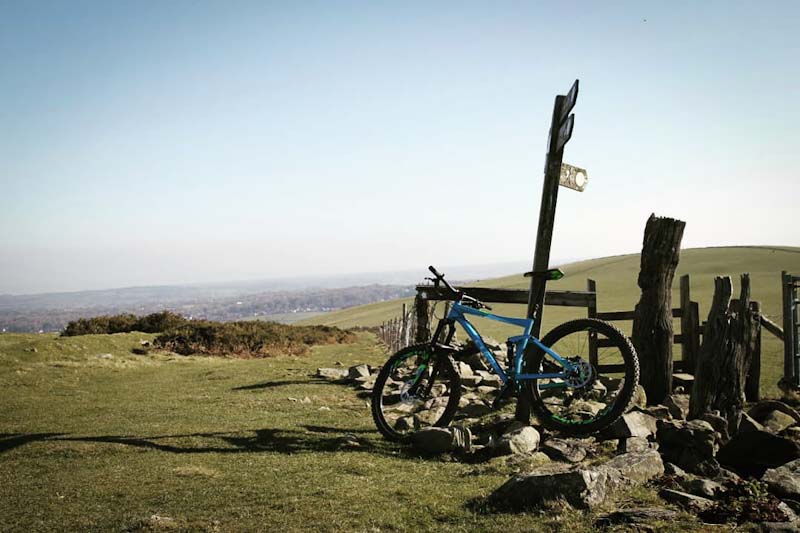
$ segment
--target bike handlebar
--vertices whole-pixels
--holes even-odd
[[[470,296],[466,295],[463,291],[459,291],[454,288],[445,280],[444,275],[438,272],[434,266],[428,266],[429,270],[435,277],[435,278],[443,283],[447,289],[457,295],[459,302],[466,300],[475,304],[476,308],[485,308],[492,311],[492,308],[479,300]]]
[[[441,281],[445,286],[448,289],[452,292],[458,294],[462,294],[455,289],[445,280],[444,275],[438,272],[434,266],[428,266],[430,272],[435,276],[437,280]]]

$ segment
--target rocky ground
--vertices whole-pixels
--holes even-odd
[[[426,427],[414,432],[410,445],[424,455],[438,455],[476,465],[476,472],[499,465],[515,474],[477,506],[499,512],[528,510],[563,501],[577,509],[596,509],[616,490],[644,484],[657,488],[664,506],[620,510],[600,517],[597,527],[631,524],[645,531],[652,520],[666,520],[679,509],[696,514],[703,522],[711,524],[745,524],[766,531],[800,531],[800,413],[786,403],[768,399],[752,405],[733,420],[726,420],[717,412],[710,412],[697,419],[687,420],[689,397],[680,387],[661,405],[649,406],[640,386],[631,409],[607,430],[589,437],[577,438],[551,432],[534,421],[529,425],[515,421],[512,413],[492,411],[491,402],[501,383],[497,376],[488,372],[479,357],[457,363],[462,379],[462,395],[458,413],[449,428]],[[379,369],[361,365],[351,367],[319,368],[317,376],[352,384],[368,398]],[[403,422],[409,429],[420,426],[418,413]]]

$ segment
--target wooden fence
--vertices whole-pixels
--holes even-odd
[[[428,284],[416,286],[417,294],[414,305],[409,309],[403,304],[401,315],[382,324],[378,329],[378,336],[393,353],[415,342],[427,342],[431,335],[431,302],[453,300],[452,293],[443,287]],[[679,306],[672,309],[672,317],[680,320],[680,332],[674,335],[673,343],[681,346],[681,358],[672,362],[675,382],[690,385],[699,353],[705,322],[701,322],[698,302],[691,301],[690,278],[688,274],[680,278]],[[787,378],[792,377],[800,386],[800,335],[797,312],[800,308],[797,294],[800,289],[800,277],[794,277],[783,272],[784,296],[784,329],[760,314],[760,321],[763,329],[784,341],[786,346],[785,373]],[[585,291],[546,291],[545,305],[586,308],[587,317],[613,322],[634,320],[634,311],[599,311],[597,304],[597,282],[587,278]],[[528,304],[529,290],[487,288],[483,287],[456,287],[466,294],[488,303]],[[759,338],[745,389],[748,401],[757,401],[759,397],[760,361],[760,331]],[[603,372],[619,370],[618,365],[598,365],[598,349],[604,346],[603,340],[589,338],[589,360]],[[752,301],[751,307],[760,312],[760,304]],[[794,336],[784,335],[787,330],[793,332]]]
[[[384,322],[378,327],[377,336],[387,347],[390,352],[393,353],[411,344],[417,336],[417,314],[414,309],[408,310],[407,306],[404,302],[400,316]]]
[[[699,305],[690,299],[689,275],[681,277],[681,306],[672,310],[673,317],[681,319],[681,333],[674,336],[674,343],[682,345],[682,360],[674,362],[674,370],[678,372],[691,369],[700,345],[701,326],[699,320]],[[633,320],[634,311],[614,311],[602,312],[597,309],[597,284],[595,280],[587,279],[587,291],[546,291],[545,305],[576,307],[586,307],[588,317],[611,321],[622,321]],[[500,289],[477,287],[457,287],[468,295],[488,303],[528,304],[528,290]],[[417,287],[418,294],[417,305],[427,306],[429,301],[444,300],[452,300],[452,294],[444,288],[427,285],[421,285]],[[592,364],[597,365],[598,348],[602,348],[604,344],[602,339],[590,339],[589,353]],[[430,337],[430,326],[417,328],[417,342],[423,342]],[[600,371],[615,371],[614,366],[602,365]]]

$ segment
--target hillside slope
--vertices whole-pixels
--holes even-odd
[[[713,292],[713,277],[720,275],[731,275],[734,279],[734,285],[738,288],[738,276],[744,272],[750,272],[754,299],[761,301],[767,316],[780,317],[780,291],[779,278],[781,270],[800,273],[800,247],[788,247],[742,246],[736,247],[683,249],[676,278],[687,273],[691,275],[692,299],[700,302],[702,315],[706,311]],[[599,310],[615,310],[632,309],[638,299],[639,291],[636,281],[639,270],[639,254],[631,254],[586,260],[561,266],[566,275],[563,279],[549,284],[550,290],[585,290],[586,278],[597,280]],[[302,322],[348,327],[376,325],[399,314],[402,303],[411,303],[412,299],[399,299],[355,307],[318,315]],[[530,281],[519,274],[474,283],[474,285],[502,288],[527,288]],[[676,280],[673,290],[674,298],[678,299],[678,285]],[[522,310],[521,306],[507,306],[515,311]]]
[[[691,298],[699,303],[701,319],[705,320],[713,294],[713,277],[720,275],[731,275],[734,281],[734,293],[738,295],[740,274],[747,271],[751,276],[753,300],[760,301],[764,313],[779,324],[781,320],[781,301],[780,271],[785,270],[800,274],[800,247],[742,246],[686,249],[681,252],[680,262],[673,289],[673,305],[678,306],[679,290],[678,277],[684,274],[691,274]],[[597,281],[598,307],[600,311],[632,310],[641,294],[636,282],[639,270],[639,253],[588,260],[561,266],[566,275],[563,279],[549,284],[550,290],[585,290],[587,277]],[[399,315],[402,303],[412,304],[410,299],[402,299],[356,307],[319,315],[305,322],[347,327],[356,326],[373,326]],[[769,334],[764,334],[765,386],[773,392],[782,363],[782,344]],[[584,309],[547,306],[544,316],[543,332],[566,319],[585,316]],[[528,288],[529,279],[516,275],[477,282],[475,285],[503,288]],[[516,330],[480,318],[474,323],[483,334],[502,339]],[[523,316],[526,308],[519,305],[496,305],[493,309],[500,314]],[[631,322],[618,322],[617,326],[629,331]],[[436,316],[440,316],[442,307],[438,305]],[[680,327],[676,320],[675,331],[679,333]]]

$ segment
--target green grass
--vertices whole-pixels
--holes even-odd
[[[138,357],[129,350],[153,335],[131,333],[60,338],[50,335],[0,334],[0,386],[4,392],[0,417],[0,531],[166,530],[209,531],[413,531],[590,530],[593,516],[561,510],[548,517],[534,513],[485,515],[471,505],[503,483],[511,471],[410,455],[405,448],[382,441],[373,427],[365,399],[349,387],[312,378],[316,367],[362,363],[381,364],[386,356],[370,334],[360,334],[355,344],[314,347],[308,356],[250,360],[178,356],[164,352]],[[642,489],[621,495],[606,507],[654,502],[653,491]],[[688,517],[668,525],[674,531],[692,530],[697,524]],[[354,434],[361,444],[356,447],[341,446],[342,436]]]
[[[784,270],[800,274],[800,248],[782,247],[744,246],[731,247],[686,249],[681,252],[680,262],[673,287],[673,307],[677,307],[679,300],[679,277],[687,273],[691,275],[691,294],[693,300],[699,302],[701,321],[706,318],[713,295],[713,277],[720,275],[731,275],[734,282],[734,294],[738,297],[740,273],[750,273],[752,299],[761,302],[763,313],[781,325],[781,299],[780,272]],[[600,311],[632,310],[641,294],[637,282],[640,258],[638,253],[583,261],[563,266],[566,276],[561,280],[549,283],[548,288],[552,290],[586,290],[586,279],[591,278],[597,281],[598,307]],[[344,327],[377,325],[400,314],[402,303],[412,304],[412,300],[405,299],[360,306],[320,315],[301,323],[333,325]],[[776,384],[782,375],[783,361],[783,344],[768,332],[764,332],[762,351],[762,392],[773,396],[779,393]],[[543,332],[568,319],[585,316],[585,309],[548,306],[544,313]],[[481,333],[501,340],[517,331],[513,329],[485,319],[478,319],[474,322]],[[474,283],[483,286],[524,289],[529,288],[529,281],[522,274]],[[524,316],[526,307],[519,305],[494,305],[495,312],[512,316]],[[623,331],[630,332],[631,321],[616,323]],[[443,305],[438,304],[436,315],[441,317]],[[675,320],[675,332],[680,333],[679,321]],[[679,346],[675,355],[679,357]]]

